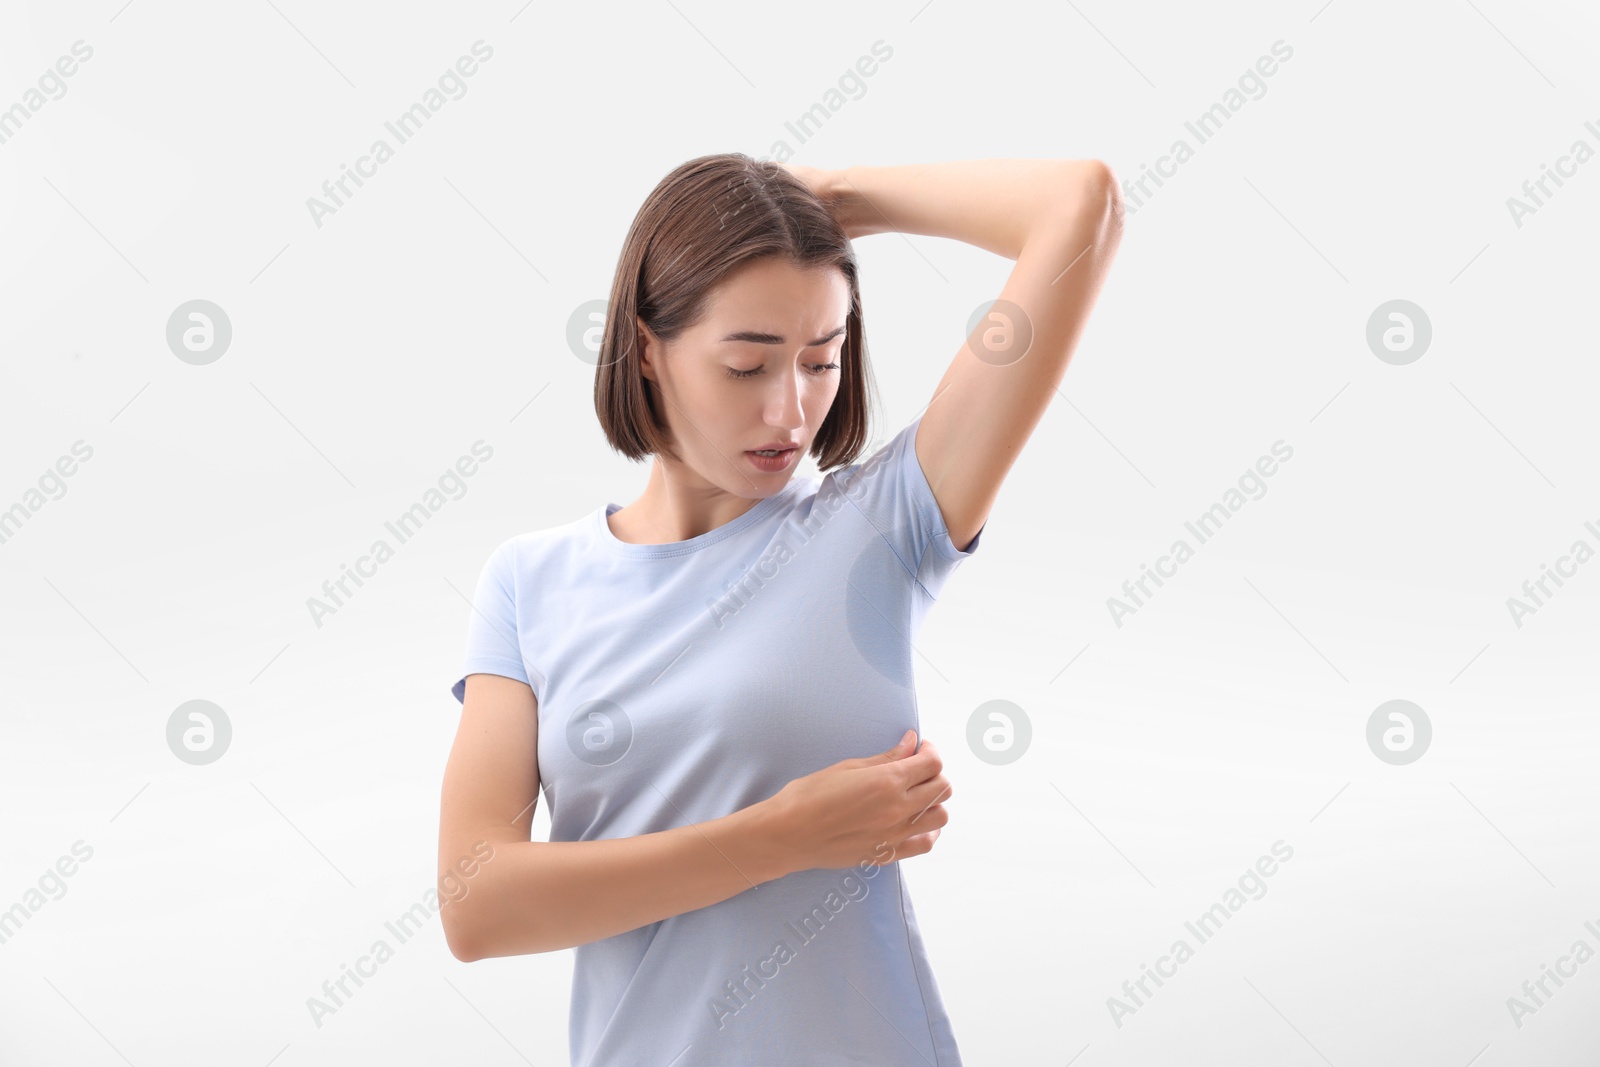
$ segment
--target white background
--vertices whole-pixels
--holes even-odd
[[[431,5],[109,2],[7,4],[0,18],[0,109],[12,106],[80,39],[94,55],[0,147],[0,509],[12,508],[80,438],[94,455],[1,546],[0,910],[19,904],[79,839],[93,854],[0,948],[0,1062],[98,1064],[565,1063],[571,952],[459,964],[434,919],[319,1028],[306,1004],[434,885],[439,783],[460,708],[452,696],[478,569],[503,539],[636,497],[647,473],[606,449],[592,406],[593,369],[567,346],[568,316],[607,293],[623,234],[653,184],[690,157],[733,150],[825,167],[981,158],[1101,158],[1132,180],[1185,137],[1196,154],[1130,215],[1121,252],[1060,392],[999,496],[979,551],[952,579],[918,646],[921,716],[958,792],[937,848],[905,869],[967,1064],[1572,1065],[1600,1063],[1600,960],[1592,960],[1518,1027],[1506,1002],[1600,923],[1596,695],[1600,562],[1591,561],[1518,628],[1505,603],[1600,521],[1594,320],[1600,161],[1589,161],[1519,227],[1505,202],[1600,124],[1600,23],[1578,3],[1471,2],[1182,5],[837,4]],[[887,234],[857,242],[884,438],[915,416],[1011,264],[958,242]],[[480,38],[495,51],[454,99],[319,228],[305,205]],[[1281,438],[1294,458],[1135,615],[1115,625],[1106,604]],[[481,438],[495,456],[335,614],[316,626],[306,605]],[[178,361],[164,339],[172,310],[197,297],[218,303],[234,327],[230,349],[206,367]],[[1025,708],[1034,742],[1017,763],[992,767],[965,747],[967,716],[993,698]],[[192,767],[167,749],[168,716],[197,697],[225,708],[234,736],[222,760]],[[1417,762],[1394,767],[1367,748],[1368,716],[1396,697],[1426,709],[1434,740]],[[1365,343],[1368,315],[1397,297],[1426,310],[1433,344],[1408,366],[1379,361]],[[1184,930],[1281,839],[1294,854],[1207,944]],[[1185,130],[1281,39],[1294,53],[1206,144]],[[882,39],[894,52],[803,145],[788,128]],[[1196,955],[1119,1027],[1107,1003],[1181,937]]]

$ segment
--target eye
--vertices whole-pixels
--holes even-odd
[[[763,372],[763,368],[759,366],[748,370],[740,370],[733,368],[727,368],[727,377],[735,379],[744,379],[753,377]],[[840,365],[836,361],[824,364],[813,364],[809,365],[812,374],[819,377],[831,371],[840,369]]]

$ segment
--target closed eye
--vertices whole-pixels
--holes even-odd
[[[742,379],[751,378],[765,372],[763,365],[747,370],[739,370],[735,368],[728,368],[726,376],[736,379]],[[814,376],[822,376],[830,371],[840,369],[840,365],[836,361],[824,364],[811,364],[807,366]]]

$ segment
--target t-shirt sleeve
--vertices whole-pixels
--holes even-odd
[[[494,551],[480,573],[468,622],[466,650],[462,672],[451,691],[458,701],[464,703],[466,676],[475,673],[494,674],[531,684],[522,658],[519,638],[515,590],[514,543],[507,541]]]
[[[851,470],[851,477],[841,483],[845,492],[890,545],[909,573],[936,599],[941,586],[959,563],[977,553],[987,521],[964,550],[958,549],[951,538],[934,493],[916,455],[915,437],[922,418],[921,414],[877,452]]]

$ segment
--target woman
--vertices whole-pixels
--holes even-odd
[[[439,862],[443,925],[452,954],[464,961],[577,947],[568,1044],[580,1065],[860,1064],[956,1067],[961,1060],[898,863],[933,848],[952,792],[933,743],[919,740],[911,642],[948,576],[975,551],[1000,484],[1049,405],[1121,238],[1122,200],[1109,169],[1097,161],[994,160],[826,171],[723,153],[683,163],[653,190],[631,227],[614,279],[596,376],[595,405],[609,443],[633,460],[654,456],[645,492],[625,509],[609,502],[570,524],[511,537],[492,554],[477,587],[463,678],[452,688],[464,709],[443,785]],[[959,349],[925,410],[864,461],[870,379],[852,238],[894,230],[960,239],[1017,261],[988,319]],[[550,803],[551,841],[529,840],[540,787]],[[801,454],[816,456],[821,479],[794,477]]]

